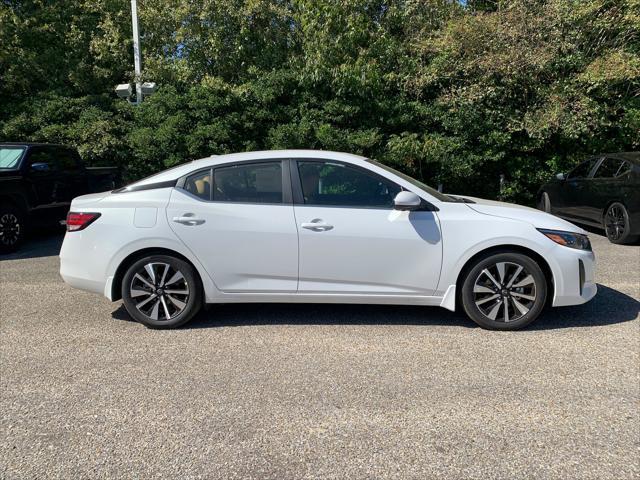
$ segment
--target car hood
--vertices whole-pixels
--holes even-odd
[[[515,204],[465,196],[460,197],[470,200],[474,203],[465,203],[468,207],[477,212],[482,214],[528,222],[536,228],[541,228],[565,231],[577,233],[586,234],[584,230],[573,224],[556,216],[541,211],[533,208]]]

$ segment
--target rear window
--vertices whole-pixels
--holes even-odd
[[[25,147],[0,147],[0,169],[9,169],[16,168],[19,164],[20,160],[26,149]]]

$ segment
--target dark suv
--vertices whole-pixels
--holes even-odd
[[[69,146],[32,143],[1,143],[0,148],[0,253],[15,250],[23,239],[27,227],[33,228],[56,224],[65,218],[71,201],[74,197],[88,193],[109,190],[120,185],[120,176],[117,168],[113,167],[86,168],[76,149]]]

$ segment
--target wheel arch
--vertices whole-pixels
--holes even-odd
[[[501,253],[518,253],[526,255],[535,260],[540,266],[544,274],[547,286],[547,292],[546,304],[551,305],[554,295],[554,279],[552,270],[548,262],[543,256],[531,249],[520,245],[508,244],[497,245],[486,248],[476,253],[467,260],[459,272],[456,281],[456,306],[461,303],[462,285],[468,272],[470,271],[480,258],[494,254]]]
[[[20,209],[22,214],[26,216],[28,211],[26,200],[22,197],[18,195],[4,194],[0,194],[0,205],[8,205]]]
[[[166,255],[175,257],[189,264],[194,270],[199,283],[200,289],[204,288],[204,283],[199,270],[192,261],[182,254],[174,250],[168,248],[158,247],[147,247],[131,253],[121,261],[116,270],[114,276],[111,286],[111,300],[116,301],[121,299],[122,282],[127,269],[134,263],[141,258],[151,255]]]

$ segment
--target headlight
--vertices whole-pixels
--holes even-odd
[[[539,229],[537,230],[550,239],[559,244],[571,248],[590,251],[592,250],[590,242],[587,235],[569,232],[544,229]]]

